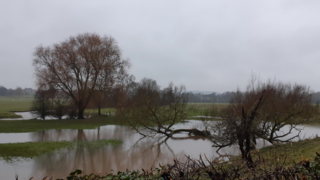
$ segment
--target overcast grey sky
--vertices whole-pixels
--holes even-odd
[[[75,0],[0,0],[0,85],[10,88],[23,87],[35,87],[34,70],[32,64],[33,54],[35,47],[41,44],[47,46],[64,41],[69,37],[86,32],[112,36],[116,39],[124,57],[130,59],[132,66],[129,71],[138,81],[144,77],[156,79],[163,88],[171,81],[176,84],[183,84],[191,91],[210,91],[221,92],[234,90],[238,87],[244,89],[252,72],[258,74],[262,79],[273,78],[286,82],[293,82],[306,84],[316,91],[320,91],[320,0],[314,0],[232,0],[117,0],[97,0],[93,1]]]

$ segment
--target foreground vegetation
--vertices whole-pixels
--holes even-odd
[[[305,180],[320,179],[320,155],[317,154],[312,161],[302,161],[298,164],[291,166],[286,166],[286,163],[279,163],[275,166],[269,164],[264,162],[251,164],[246,163],[240,164],[235,164],[228,162],[221,162],[207,159],[206,157],[201,157],[197,160],[189,158],[184,162],[174,159],[172,165],[160,165],[156,168],[152,168],[148,170],[127,170],[123,172],[112,173],[104,176],[98,175],[96,174],[84,175],[81,170],[77,170],[71,173],[66,179],[71,180],[105,180],[109,179],[116,180],[121,180],[142,179],[147,180],[151,179],[168,180],[174,179],[185,180],[201,179],[210,180],[261,180],[259,179],[278,180],[282,179],[293,180],[301,179]],[[17,176],[15,180],[19,180]],[[61,178],[56,180],[62,180]]]
[[[106,140],[84,141],[52,141],[36,142],[14,143],[10,143],[0,144],[0,157],[8,161],[12,160],[16,158],[31,158],[42,155],[43,154],[66,148],[71,149],[81,146],[79,147],[84,148],[96,148],[101,147],[107,145],[116,145],[122,143],[122,142],[123,141],[110,139],[111,140]]]

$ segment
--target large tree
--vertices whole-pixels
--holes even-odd
[[[78,112],[78,119],[84,118],[83,114],[95,90],[104,91],[108,88],[124,75],[125,75],[129,64],[128,60],[122,59],[120,50],[115,40],[109,36],[102,37],[96,34],[84,33],[86,34],[80,34],[75,37],[71,37],[61,43],[46,47],[41,46],[37,47],[34,53],[34,58],[33,62],[36,72],[37,84],[39,88],[45,88],[51,86],[68,94],[77,106]]]

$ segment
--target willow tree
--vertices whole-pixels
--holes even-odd
[[[122,59],[120,50],[114,38],[107,36],[102,37],[96,34],[84,33],[86,34],[80,34],[75,37],[70,37],[63,42],[46,47],[41,46],[37,47],[34,53],[34,58],[33,63],[36,72],[37,84],[39,88],[46,88],[51,86],[68,94],[77,106],[78,112],[78,119],[84,118],[83,114],[92,96],[95,91],[105,91],[109,88],[116,82],[121,79],[122,76],[126,74],[126,70],[129,66],[128,60]]]

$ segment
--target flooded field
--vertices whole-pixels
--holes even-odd
[[[40,132],[24,133],[0,133],[0,143],[39,141],[86,141],[104,139],[118,139],[123,141],[122,145],[112,146],[106,146],[98,148],[85,148],[78,146],[74,149],[64,149],[55,152],[42,155],[33,159],[22,159],[12,162],[8,162],[4,160],[0,160],[0,172],[2,178],[9,179],[13,178],[16,173],[21,179],[33,177],[40,178],[45,176],[64,177],[76,169],[81,169],[88,173],[99,173],[104,174],[112,170],[117,171],[124,171],[127,169],[135,169],[148,168],[162,164],[171,163],[173,158],[184,159],[185,155],[189,155],[193,158],[198,158],[200,154],[205,154],[209,157],[216,157],[220,156],[216,152],[216,148],[211,147],[212,143],[201,137],[186,138],[188,134],[183,134],[167,140],[154,138],[147,138],[141,139],[141,136],[133,131],[129,128],[124,126],[109,125],[92,130],[49,130]],[[238,146],[234,146],[223,148],[218,152],[223,155],[235,155],[239,154]],[[301,135],[305,137],[315,136],[319,132],[319,128],[315,127],[305,127]],[[175,128],[182,128],[180,127],[190,128],[199,125],[200,121],[191,120],[189,123],[176,125]],[[269,145],[263,141],[258,141],[258,148]]]
[[[40,178],[46,175],[55,175],[55,177],[63,177],[76,169],[81,169],[88,173],[103,173],[110,172],[112,168],[114,171],[130,169],[134,169],[149,168],[157,165],[171,162],[174,157],[183,159],[185,154],[196,158],[201,154],[206,154],[210,156],[215,155],[215,150],[211,147],[211,143],[201,138],[190,139],[186,140],[170,140],[163,142],[145,138],[139,141],[141,136],[135,133],[127,127],[121,126],[104,126],[99,129],[91,130],[50,130],[41,132],[25,133],[18,133],[0,134],[0,143],[38,141],[60,141],[64,140],[71,141],[87,141],[101,139],[118,139],[123,140],[123,144],[116,146],[106,146],[101,148],[91,149],[84,148],[80,146],[75,149],[70,150],[66,149],[54,153],[46,154],[31,160],[21,159],[13,163],[9,163],[3,160],[0,161],[0,174],[5,174],[6,178],[14,177],[15,173],[22,177],[28,178],[32,176]],[[234,153],[230,148],[226,153]],[[238,149],[234,148],[235,152]]]
[[[122,144],[114,146],[108,145],[97,148],[85,148],[80,145],[73,149],[64,149],[36,157],[32,159],[20,159],[10,162],[0,159],[0,170],[1,178],[8,179],[13,179],[16,173],[19,175],[19,179],[27,179],[31,177],[38,179],[45,177],[43,176],[65,177],[71,172],[77,169],[84,170],[85,174],[96,173],[105,174],[115,170],[113,172],[145,168],[146,169],[163,164],[172,163],[172,158],[177,158],[181,160],[185,159],[185,154],[194,158],[198,158],[200,154],[205,155],[210,158],[219,157],[219,155],[239,155],[238,145],[235,145],[221,149],[217,155],[216,150],[218,149],[211,147],[212,143],[204,138],[195,136],[191,138],[186,133],[177,135],[173,138],[164,141],[164,138],[143,138],[127,126],[109,125],[103,126],[97,129],[80,130],[48,130],[39,132],[21,133],[0,133],[0,143],[36,142],[41,141],[72,141],[76,142],[97,140],[104,139],[114,139],[123,140]],[[301,126],[302,130],[300,137],[305,138],[312,136],[316,136],[320,129],[319,127]],[[187,123],[174,125],[174,128],[191,128],[198,127],[202,125],[201,121],[193,120],[189,120]],[[256,147],[261,148],[270,144],[259,139]],[[18,115],[23,115],[23,119],[27,119],[31,117],[31,112],[24,112]],[[296,134],[298,132],[293,132],[292,135]]]

